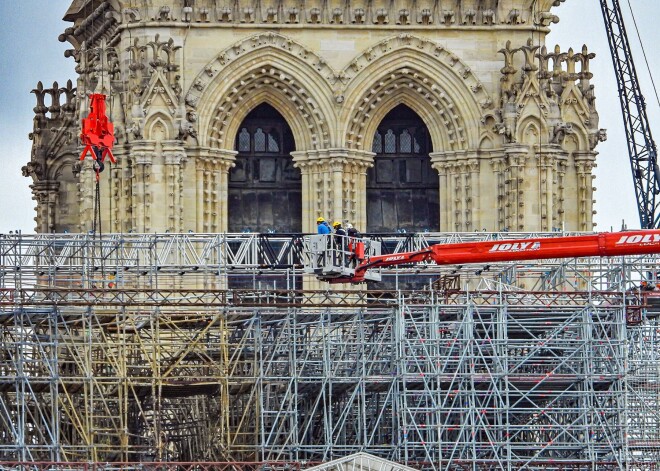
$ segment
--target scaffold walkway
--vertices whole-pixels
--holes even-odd
[[[371,287],[336,289],[320,286],[303,274],[305,239],[298,235],[112,234],[100,240],[92,235],[11,235],[0,236],[0,467],[11,469],[89,469],[108,463],[106,469],[148,469],[151,463],[167,462],[174,469],[236,469],[300,469],[362,451],[422,470],[525,469],[652,469],[660,460],[660,305],[647,281],[657,275],[658,256],[641,256],[461,266],[406,266],[382,272],[392,279],[420,276],[423,288],[412,290]],[[390,254],[436,243],[498,238],[498,233],[383,235],[380,243]],[[508,233],[505,238],[530,236]]]

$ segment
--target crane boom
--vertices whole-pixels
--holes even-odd
[[[657,149],[652,136],[646,109],[646,104],[641,91],[621,10],[619,0],[599,0],[603,15],[617,82],[632,171],[641,227],[650,229],[660,227],[660,211],[658,211],[660,188],[660,171],[657,161]]]
[[[331,261],[336,262],[328,270],[323,267],[308,271],[331,283],[359,283],[380,278],[371,276],[370,270],[398,265],[432,261],[438,265],[452,265],[478,263],[583,257],[598,257],[660,253],[660,230],[638,230],[631,231],[570,236],[471,242],[444,244],[436,244],[417,251],[383,255],[359,255],[364,252],[358,247],[362,242],[351,241],[341,242],[334,240],[331,244],[317,243],[316,247],[328,247],[327,253],[319,252],[312,254],[311,260],[321,255],[331,266]],[[351,260],[353,254],[358,254],[357,263],[354,269],[347,268],[346,261]],[[345,246],[359,248],[350,254],[346,253]],[[328,236],[313,236],[313,238],[322,238]]]

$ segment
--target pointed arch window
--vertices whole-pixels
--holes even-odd
[[[239,151],[236,157],[235,165],[229,172],[228,193],[228,228],[230,232],[250,231],[287,233],[298,232],[302,229],[302,200],[301,171],[293,166],[291,152],[296,149],[291,129],[281,115],[270,105],[262,104],[250,112],[244,120],[236,137],[235,149]]]
[[[400,153],[412,153],[412,138],[408,130],[404,129],[401,133],[399,137],[400,141]]]
[[[396,135],[395,135],[393,130],[392,129],[388,129],[384,137],[385,144],[384,147],[384,152],[387,153],[396,153]]]
[[[249,152],[250,150],[250,135],[249,131],[245,128],[244,128],[240,131],[239,135],[238,144],[238,151],[241,152]]]
[[[302,232],[302,178],[300,169],[295,168],[291,154],[296,150],[294,136],[287,122],[277,110],[266,102],[251,110],[240,125],[240,131],[236,137],[234,149],[238,150],[234,167],[230,169],[227,187],[227,226],[229,232],[252,232],[284,234],[298,233]],[[258,286],[269,289],[293,286],[302,290],[302,275],[283,275],[275,273],[254,278],[238,274],[228,274],[228,288],[254,288]],[[276,253],[279,249],[280,241],[272,240],[268,242]],[[258,263],[268,263],[266,254],[259,254]]]
[[[374,166],[367,171],[367,232],[387,232],[400,230],[411,231],[436,231],[439,227],[439,181],[437,172],[432,167],[429,155],[432,150],[429,132],[424,123],[418,115],[404,105],[400,105],[389,112],[382,121],[374,134],[372,149],[375,154]]]
[[[372,147],[372,152],[377,153],[382,153],[382,135],[381,133],[377,131],[374,136],[374,139]]]
[[[278,140],[278,135],[272,131],[268,133],[268,150],[266,150],[270,153],[278,153],[280,148]]]
[[[254,135],[254,148],[255,152],[265,152],[266,148],[266,136],[261,128],[257,128]]]

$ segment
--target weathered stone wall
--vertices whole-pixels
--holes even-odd
[[[428,128],[434,148],[430,157],[438,173],[440,196],[440,231],[593,229],[592,169],[595,165],[595,147],[605,134],[598,127],[589,62],[594,56],[584,47],[578,52],[545,49],[544,40],[550,24],[559,20],[551,9],[563,2],[554,0],[469,0],[337,2],[188,0],[95,1],[74,1],[65,18],[74,24],[59,38],[72,44],[69,54],[78,62],[77,97],[71,88],[38,89],[33,154],[23,173],[32,177],[39,232],[90,230],[94,214],[94,179],[91,161],[76,161],[81,149],[77,141],[79,119],[88,113],[88,93],[108,93],[108,110],[118,138],[113,152],[119,160],[101,179],[103,231],[225,231],[227,227],[227,179],[236,154],[233,144],[242,121],[255,106],[267,102],[283,115],[293,132],[296,150],[291,156],[302,173],[303,230],[312,231],[318,214],[366,227],[366,170],[373,165],[372,140],[380,121],[392,108],[403,103],[417,113]],[[67,105],[56,104],[65,93]],[[53,106],[43,103],[51,94]]]

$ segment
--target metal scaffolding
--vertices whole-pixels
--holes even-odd
[[[172,234],[156,235],[52,235],[26,236],[18,234],[0,237],[0,460],[7,466],[20,462],[96,463],[175,462],[233,462],[242,469],[253,469],[255,462],[298,468],[363,451],[420,469],[652,469],[660,460],[660,307],[646,281],[655,277],[658,256],[644,256],[439,267],[431,264],[382,271],[396,289],[300,289],[317,286],[303,274],[306,241],[301,236]],[[413,250],[433,243],[498,238],[500,234],[423,234],[379,238],[384,253]],[[424,289],[400,290],[399,279],[420,278]]]

